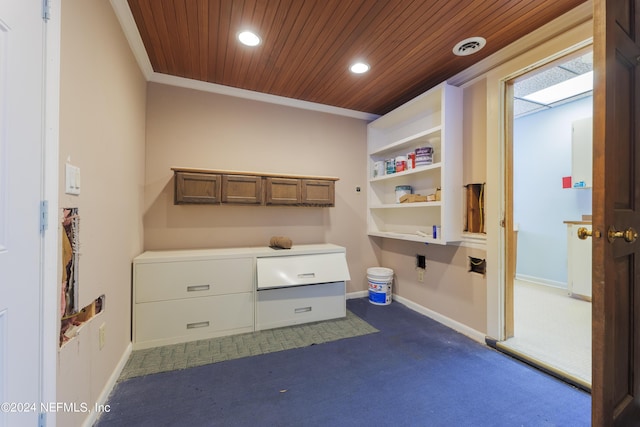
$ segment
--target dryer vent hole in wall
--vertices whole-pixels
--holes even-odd
[[[478,273],[484,275],[486,272],[486,260],[484,259],[469,257],[469,272],[473,272]]]

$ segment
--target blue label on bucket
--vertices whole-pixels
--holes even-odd
[[[378,292],[374,292],[370,290],[369,293],[369,300],[372,302],[376,303],[385,304],[386,302],[387,294],[386,292],[382,293]]]

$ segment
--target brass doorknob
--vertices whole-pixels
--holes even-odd
[[[582,240],[586,240],[587,238],[592,236],[592,230],[585,227],[579,227],[577,231],[577,237]]]
[[[608,238],[609,242],[613,242],[617,238],[624,238],[625,242],[632,243],[637,240],[638,234],[634,228],[630,227],[626,230],[622,231],[617,231],[612,225],[608,231]]]

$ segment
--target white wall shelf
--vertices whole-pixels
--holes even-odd
[[[369,208],[372,209],[410,209],[430,207],[435,207],[440,208],[442,205],[442,203],[438,201],[434,201],[432,202],[428,202],[406,203],[399,203],[401,204],[395,203],[390,204],[370,205]]]
[[[369,235],[375,237],[379,237],[395,239],[425,243],[444,244],[440,239],[435,239],[431,237],[427,237],[416,234],[408,233],[384,232],[369,232]]]
[[[461,240],[462,222],[462,130],[462,92],[459,88],[443,83],[374,121],[368,124],[368,234],[372,236],[438,244],[445,244]],[[413,152],[418,147],[433,146],[433,163],[397,173],[374,176],[374,164]],[[395,186],[410,185],[414,193],[426,196],[434,193],[440,188],[440,201],[397,204]],[[431,237],[433,226],[440,227],[436,238]],[[420,235],[419,231],[428,236]]]
[[[432,170],[438,169],[441,167],[441,163],[439,162],[433,164],[424,166],[420,166],[410,170],[396,173],[387,175],[379,176],[371,179],[370,182],[374,182],[392,180],[401,179],[407,176],[421,173],[426,172]]]

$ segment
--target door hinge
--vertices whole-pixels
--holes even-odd
[[[39,414],[38,423],[38,427],[46,427],[46,420],[47,418],[45,413],[41,413]]]
[[[44,21],[48,21],[50,18],[50,7],[49,0],[42,0],[42,18]]]
[[[43,200],[40,204],[40,231],[43,235],[48,228],[48,202],[47,200]]]

